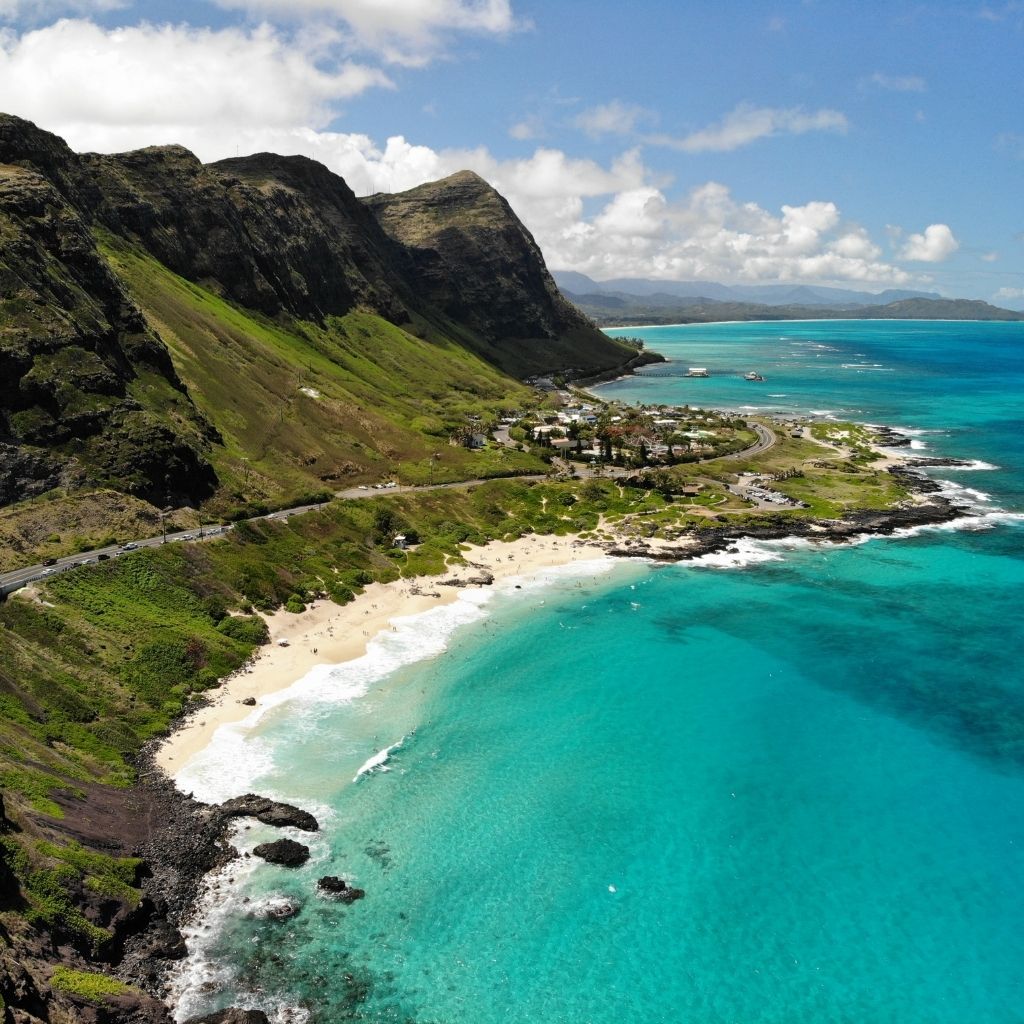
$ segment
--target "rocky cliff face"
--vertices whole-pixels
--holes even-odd
[[[157,331],[131,300],[103,254],[103,246],[129,246],[239,306],[279,320],[317,323],[359,309],[457,341],[515,376],[573,368],[589,374],[624,366],[634,353],[603,335],[559,294],[534,241],[499,194],[469,171],[398,195],[358,200],[342,179],[308,158],[263,154],[206,165],[179,146],[154,147],[116,156],[75,155],[61,139],[17,118],[0,114],[0,379],[0,506],[58,487],[103,482],[157,502],[202,502],[218,483],[208,455],[220,438],[197,412]]]
[[[198,499],[209,491],[213,474],[203,455],[204,427],[173,368],[167,350],[131,301],[98,252],[87,224],[59,189],[84,202],[67,157],[41,133],[12,133],[10,124],[0,123],[0,379],[0,506],[59,486],[73,486],[88,480],[119,483],[124,489],[162,504],[175,496]],[[162,403],[173,409],[178,428],[148,408],[137,392],[146,384],[160,390]]]
[[[572,358],[579,360],[579,368],[598,371],[622,362],[621,353],[593,328],[592,323],[562,296],[545,265],[536,242],[502,196],[474,172],[464,171],[400,194],[377,194],[365,200],[389,235],[407,249],[416,290],[456,322],[467,324],[490,344],[489,355],[514,370],[527,362],[535,369],[551,370],[573,366]]]

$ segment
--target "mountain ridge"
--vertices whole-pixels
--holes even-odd
[[[339,176],[307,157],[258,154],[205,164],[181,145],[156,146],[121,154],[75,154],[63,140],[16,116],[0,115],[0,232],[7,241],[0,259],[0,363],[7,386],[0,395],[0,506],[61,490],[108,486],[159,505],[238,503],[294,497],[329,484],[374,479],[398,464],[423,464],[466,416],[521,403],[525,393],[514,378],[559,371],[593,374],[626,371],[638,353],[603,334],[556,290],[535,244],[502,198],[480,179],[455,176],[429,187],[444,198],[433,237],[411,248]],[[442,446],[439,466],[453,476],[489,475],[501,467],[469,467],[470,456]],[[443,222],[445,210],[457,220],[465,213],[455,195],[471,180],[481,218],[471,228]],[[507,471],[523,469],[509,452]]]
[[[889,288],[877,293],[868,291],[794,282],[783,284],[751,285],[728,285],[711,281],[684,281],[625,277],[599,281],[576,271],[553,270],[552,275],[560,287],[571,293],[587,295],[607,295],[627,299],[631,297],[662,298],[663,304],[680,304],[678,300],[685,299],[780,305],[804,304],[822,306],[833,305],[849,307],[864,305],[874,306],[907,299],[942,299],[938,292]]]

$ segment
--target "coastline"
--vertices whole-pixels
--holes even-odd
[[[454,564],[445,574],[404,578],[387,583],[372,583],[349,604],[341,605],[322,597],[298,614],[281,609],[264,616],[271,638],[246,665],[222,681],[208,702],[186,714],[150,751],[150,762],[172,783],[196,755],[210,744],[219,728],[259,715],[266,700],[293,685],[318,666],[343,664],[365,655],[370,640],[391,628],[393,619],[414,616],[456,601],[460,588],[486,586],[514,576],[528,582],[542,570],[610,556],[668,562],[688,561],[732,552],[739,541],[780,541],[790,539],[843,544],[863,535],[890,535],[900,530],[945,524],[969,514],[967,507],[943,495],[941,486],[922,471],[928,462],[877,448],[880,467],[898,476],[913,494],[913,503],[887,510],[851,512],[839,520],[822,520],[766,514],[757,523],[707,524],[673,540],[616,533],[610,540],[586,541],[575,535],[528,535],[513,541],[493,541],[484,546],[467,546],[464,563]]]
[[[666,327],[679,327],[744,324],[749,323],[763,324],[788,323],[827,323],[861,321],[869,322],[922,323],[1016,323],[1021,321],[1013,320],[990,320],[931,318],[927,319],[905,318],[854,317],[796,318],[761,320],[751,320],[691,321],[676,323],[605,325],[598,327],[602,332],[612,330],[642,330]]]
[[[176,784],[176,777],[213,738],[218,729],[260,713],[261,701],[292,686],[318,665],[337,664],[362,656],[372,638],[389,629],[393,619],[416,615],[454,602],[463,587],[485,587],[512,576],[527,582],[544,570],[607,557],[673,562],[703,559],[706,566],[745,565],[746,542],[800,540],[815,544],[845,543],[958,521],[972,515],[969,507],[944,494],[942,486],[915,466],[916,460],[879,450],[879,457],[906,482],[914,497],[903,506],[879,512],[855,512],[835,521],[767,516],[758,524],[710,524],[673,540],[619,534],[591,543],[573,535],[528,535],[512,542],[498,541],[463,551],[465,561],[441,575],[406,578],[386,584],[373,584],[346,606],[320,599],[299,615],[281,611],[267,617],[272,639],[248,665],[221,683],[212,702],[191,712],[169,735],[143,751],[137,792],[142,801],[166,808],[145,852],[155,874],[147,886],[159,908],[129,941],[120,976],[167,1000],[171,998],[169,963],[186,954],[181,930],[200,911],[207,878],[238,856],[230,841],[231,822],[217,805],[201,804]],[[253,697],[255,705],[241,703]]]
[[[221,726],[237,723],[258,712],[264,699],[291,686],[318,665],[337,665],[363,656],[371,639],[390,628],[394,618],[413,616],[456,601],[462,587],[485,586],[514,575],[528,581],[542,570],[608,556],[607,546],[582,541],[576,535],[529,535],[514,541],[493,541],[484,547],[470,547],[464,554],[466,564],[453,565],[448,573],[371,584],[353,601],[343,606],[324,598],[311,603],[305,612],[292,614],[282,609],[264,617],[270,631],[270,640],[247,665],[221,683],[209,703],[189,713],[153,751],[152,763],[173,780],[191,758],[207,746]]]

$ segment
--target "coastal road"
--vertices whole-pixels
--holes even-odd
[[[53,576],[77,567],[119,557],[134,550],[158,546],[165,543],[206,541],[221,536],[229,531],[235,524],[205,524],[198,528],[172,532],[162,535],[130,541],[123,545],[113,545],[59,558],[49,565],[39,564],[0,574],[0,595],[5,595],[30,583]],[[319,508],[320,504],[308,504],[253,517],[247,522],[261,519],[286,520],[291,516]],[[371,496],[361,493],[362,497]]]
[[[30,583],[50,577],[77,567],[121,556],[133,550],[158,546],[164,543],[205,541],[223,535],[231,529],[234,524],[216,524],[133,541],[120,545],[114,545],[57,559],[50,565],[39,564],[0,574],[0,595],[6,595]],[[335,493],[336,498],[355,500],[394,494],[419,493],[427,490],[466,489],[485,483],[484,478],[456,482],[421,485],[361,485]],[[757,441],[744,450],[721,458],[730,459],[746,458],[770,449],[777,441],[775,433],[764,425],[752,422],[751,426],[757,434]],[[290,517],[320,508],[320,504],[307,504],[257,516],[245,521],[272,520],[285,521]],[[610,478],[625,475],[631,471],[616,467],[604,467],[599,473],[590,467],[576,467],[580,477],[604,476]],[[548,478],[546,474],[530,474],[512,478],[524,481],[540,481]],[[505,431],[501,443],[514,444]]]
[[[773,447],[777,442],[777,436],[774,431],[762,424],[755,422],[748,422],[757,435],[757,441],[752,445],[740,451],[721,457],[725,459],[736,459],[747,458],[761,453]]]

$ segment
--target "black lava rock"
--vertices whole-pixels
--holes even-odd
[[[344,903],[351,903],[365,897],[365,890],[350,886],[338,876],[324,876],[318,880],[317,886],[318,890],[335,898]]]
[[[268,862],[291,867],[299,866],[308,860],[310,853],[309,848],[302,844],[286,838],[275,841],[258,845],[253,851],[254,855],[260,857]]]
[[[286,803],[277,802],[255,794],[247,794],[224,802],[220,806],[221,813],[228,817],[253,817],[264,824],[280,827],[294,827],[305,831],[314,832],[319,830],[317,819],[311,814]]]

